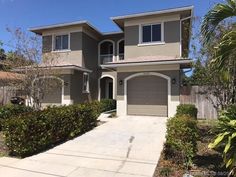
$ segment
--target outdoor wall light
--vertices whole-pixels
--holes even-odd
[[[176,84],[176,79],[174,77],[171,82],[173,83],[171,84]]]
[[[119,80],[119,85],[123,85],[123,80]]]

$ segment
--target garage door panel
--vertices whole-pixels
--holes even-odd
[[[129,115],[145,115],[162,116],[166,116],[167,114],[167,106],[165,105],[128,105]]]
[[[127,106],[128,114],[137,115],[152,115],[163,116],[167,116],[167,106],[168,102],[167,95],[168,94],[167,87],[167,83],[166,79],[160,77],[154,76],[139,76],[128,81],[127,96]]]

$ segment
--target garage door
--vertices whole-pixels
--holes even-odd
[[[168,87],[167,80],[163,78],[156,76],[139,76],[128,80],[127,85],[127,111],[129,115],[147,115],[160,116],[167,117],[168,113]]]

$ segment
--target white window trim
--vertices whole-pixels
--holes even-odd
[[[83,78],[82,91],[84,93],[90,93],[89,82],[89,73],[83,73]],[[86,90],[84,90],[84,83],[85,79],[84,81],[85,75],[88,77],[86,84]]]
[[[124,38],[123,38],[118,41],[117,42],[117,61],[121,60],[120,59],[119,54],[120,56],[119,50],[119,46],[120,42],[124,41]],[[123,52],[123,54],[124,54],[124,53]]]
[[[101,60],[100,59],[102,55],[100,55],[100,50],[101,52],[100,48],[102,43],[107,42],[111,42],[113,46],[113,54],[110,55],[113,55],[112,60],[113,61],[115,61],[115,57],[116,59],[115,54],[115,42],[114,41],[109,39],[104,39],[106,40],[101,40],[103,41],[99,42],[98,47],[98,63],[99,67],[101,64]]]
[[[70,41],[71,35],[70,34],[72,33],[54,33],[52,36],[53,40],[52,38],[52,52],[55,53],[67,52],[71,51]],[[63,35],[68,35],[68,49],[56,50],[55,49],[55,40],[56,36],[62,36]]]
[[[140,24],[139,27],[139,42],[138,46],[142,46],[157,45],[161,45],[165,44],[164,33],[164,22],[155,22],[157,23],[144,24]],[[161,41],[147,42],[143,42],[143,26],[156,25],[157,25],[160,24],[161,26]],[[152,36],[152,33],[151,34]]]
[[[116,93],[116,81],[115,77],[111,75],[105,74],[106,75],[102,75],[98,80],[98,99],[100,102],[101,98],[101,79],[105,78],[106,77],[111,78],[113,81],[113,99],[115,99],[116,95],[115,91]]]

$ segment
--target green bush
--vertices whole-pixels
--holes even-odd
[[[215,149],[216,150],[222,154],[224,161],[225,166],[231,170],[233,176],[235,176],[236,174],[236,168],[235,170],[236,162],[236,150],[235,152],[236,146],[236,105],[231,105],[233,106],[230,106],[225,110],[220,113],[219,119],[218,123],[216,127],[216,132],[218,132],[218,134],[215,138],[213,142],[209,144],[209,148]]]
[[[22,113],[31,112],[34,110],[30,107],[19,105],[9,105],[11,104],[4,106],[0,106],[0,119],[6,119]]]
[[[197,119],[197,115],[198,111],[196,107],[194,106],[196,105],[188,104],[181,104],[177,106],[177,111],[176,116],[188,115],[196,119]]]
[[[75,137],[81,134],[90,130],[95,127],[97,122],[98,112],[94,107],[93,103],[88,103],[86,104],[76,105],[57,107],[50,107],[44,110],[19,115],[15,117],[6,120],[3,125],[3,129],[6,139],[5,137],[6,144],[8,147],[11,155],[23,157],[31,155],[52,147],[59,143],[63,142],[67,140]]]
[[[168,120],[167,125],[167,129],[166,142],[164,148],[164,155],[166,159],[169,159],[176,163],[180,165],[184,165],[188,166],[192,163],[192,159],[195,154],[197,151],[197,124],[196,120],[195,120],[188,115],[183,115],[181,116],[172,118]]]
[[[100,101],[101,105],[101,112],[104,112],[116,109],[116,100],[108,99],[103,99]]]
[[[1,129],[1,122],[6,119],[16,116],[23,113],[31,112],[34,110],[30,107],[28,107],[20,105],[8,105],[4,106],[1,106],[0,109],[0,131]]]

